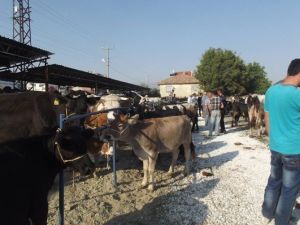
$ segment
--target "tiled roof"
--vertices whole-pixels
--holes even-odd
[[[172,76],[166,79],[159,82],[159,85],[178,84],[198,84],[199,82],[200,81],[193,76],[183,74],[179,74],[181,75]]]

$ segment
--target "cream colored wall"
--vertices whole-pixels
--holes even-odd
[[[160,93],[161,97],[165,97],[170,95],[168,94],[171,92],[167,92],[166,89],[167,86],[172,86],[175,90],[176,97],[180,98],[187,97],[192,94],[195,93],[197,93],[201,91],[199,85],[200,84],[182,84],[178,85],[160,85]]]

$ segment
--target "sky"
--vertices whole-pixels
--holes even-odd
[[[247,63],[256,62],[265,67],[269,79],[275,82],[284,77],[289,63],[292,59],[300,57],[300,31],[299,27],[300,4],[299,0],[193,0],[87,0],[30,0],[31,12],[31,25],[32,45],[53,52],[49,64],[54,63],[86,71],[96,72],[106,75],[106,65],[102,59],[107,57],[105,48],[110,48],[110,78],[136,84],[146,83],[150,86],[154,86],[160,81],[167,78],[174,71],[180,71],[195,70],[203,54],[210,48],[219,48],[232,50]],[[0,0],[0,35],[11,38],[13,25],[12,20],[13,0]]]

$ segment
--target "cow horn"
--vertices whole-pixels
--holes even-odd
[[[142,98],[144,96],[142,96],[135,91],[130,91],[133,93]]]
[[[100,98],[100,96],[94,94],[91,94],[87,95],[87,98]]]
[[[69,97],[74,98],[76,99],[80,97],[82,95],[73,95]]]

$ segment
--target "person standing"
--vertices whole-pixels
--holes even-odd
[[[204,119],[205,123],[205,127],[209,126],[208,125],[208,123],[210,116],[210,107],[209,109],[211,94],[210,92],[207,92],[203,94],[202,99],[202,116]]]
[[[271,152],[271,170],[267,185],[265,189],[264,200],[262,206],[262,213],[265,218],[270,221],[275,218],[275,225],[288,225],[300,186],[300,147],[299,143],[300,137],[300,91],[298,87],[300,84],[300,59],[293,59],[288,68],[287,75],[283,81],[270,87],[267,91],[265,97],[264,117],[266,128],[266,132],[269,136],[269,145]]]
[[[212,97],[210,100],[210,106],[209,104],[210,110],[209,128],[209,136],[212,136],[213,131],[215,131],[215,135],[219,135],[219,129],[220,121],[221,113],[220,115],[221,102],[220,98],[217,94],[217,91],[213,91],[212,93]]]
[[[193,106],[194,110],[194,114],[192,118],[192,131],[199,131],[198,120],[198,108],[197,104],[198,104],[196,93],[193,93],[191,96],[190,100],[190,104]]]
[[[175,89],[173,88],[169,94],[169,103],[174,104],[176,103],[176,98],[175,95],[176,97],[175,93]]]
[[[220,88],[217,92],[221,102],[220,111],[221,116],[220,119],[220,132],[226,134],[226,132],[224,120],[225,115],[226,111],[226,99],[224,95],[222,90]]]
[[[197,99],[198,105],[199,115],[201,118],[202,106],[202,93],[199,93],[199,95]]]
[[[191,104],[192,102],[192,95],[189,95],[187,99],[187,103]]]

